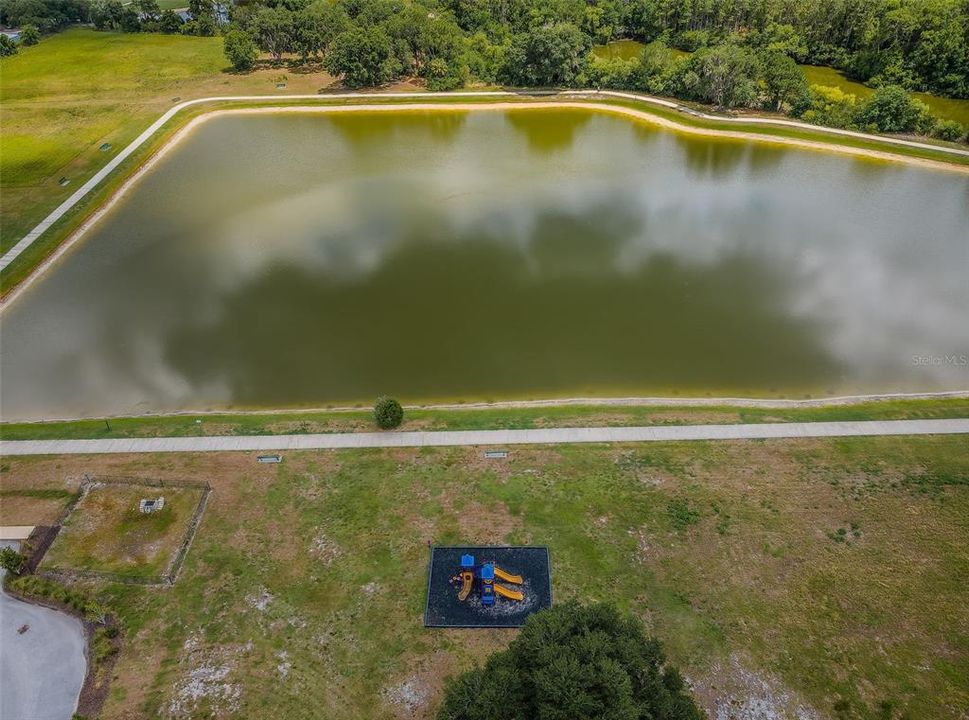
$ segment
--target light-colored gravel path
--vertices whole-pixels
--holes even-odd
[[[356,448],[443,446],[493,446],[497,445],[680,441],[790,438],[950,434],[969,434],[969,419],[873,421],[660,426],[644,427],[601,427],[471,431],[371,432],[266,436],[221,436],[109,439],[9,441],[0,442],[0,456],[229,451],[268,451]]]
[[[35,720],[68,720],[74,713],[86,672],[86,640],[83,627],[76,618],[48,608],[26,603],[9,596],[0,587],[0,718]],[[24,633],[18,631],[25,626],[29,627]]]

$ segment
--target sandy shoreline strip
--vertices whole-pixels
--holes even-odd
[[[343,105],[303,105],[216,109],[195,117],[178,129],[166,143],[140,165],[110,196],[41,263],[0,302],[0,314],[10,306],[53,264],[72,248],[96,223],[100,221],[139,180],[195,129],[208,120],[225,115],[406,112],[452,112],[560,109],[587,109],[630,118],[661,128],[692,135],[774,144],[888,162],[899,162],[920,167],[969,175],[969,165],[962,165],[879,150],[852,147],[835,142],[826,142],[770,135],[744,130],[718,130],[680,123],[644,110],[601,102],[578,100],[523,100],[518,101],[458,102],[428,102]]]
[[[965,390],[917,393],[898,393],[866,394],[806,399],[725,397],[661,397],[641,396],[619,397],[572,397],[457,403],[415,403],[402,406],[408,411],[473,411],[511,409],[532,409],[578,407],[602,409],[632,407],[669,408],[692,408],[810,409],[853,406],[878,402],[962,399],[969,399],[969,389]],[[370,412],[370,406],[350,406],[293,408],[265,408],[185,410],[152,413],[63,418],[47,418],[40,420],[6,421],[2,424],[29,425],[51,423],[132,419],[157,419],[179,417],[202,418],[216,416],[232,417],[331,414]]]

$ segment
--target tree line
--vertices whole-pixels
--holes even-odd
[[[0,0],[0,22],[13,26],[28,21],[46,33],[84,17],[98,28],[127,31],[152,31],[224,36],[226,56],[237,71],[251,69],[263,52],[277,63],[318,64],[353,88],[378,85],[406,77],[421,77],[432,90],[454,89],[469,84],[500,84],[525,87],[594,87],[636,90],[729,108],[766,109],[837,127],[926,134],[957,140],[967,131],[957,123],[933,119],[926,106],[909,96],[911,91],[924,90],[954,97],[969,97],[969,0],[679,0],[237,0],[232,4],[206,0],[188,0],[190,20],[186,22],[170,11],[160,12],[155,0]],[[863,101],[834,87],[809,87],[797,63],[828,65],[844,70],[848,76],[876,88],[874,95]],[[647,43],[642,56],[633,60],[601,59],[590,52],[593,46],[627,37]]]

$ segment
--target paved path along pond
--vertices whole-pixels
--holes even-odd
[[[655,442],[717,440],[948,434],[969,434],[969,419],[939,419],[935,420],[910,420],[706,425],[630,427],[598,427],[470,431],[372,432],[263,436],[238,436],[14,441],[0,442],[0,456],[180,452],[291,450],[390,447],[467,446],[620,442]]]
[[[74,713],[86,672],[86,639],[82,623],[68,614],[16,600],[0,588],[0,719],[68,720]]]

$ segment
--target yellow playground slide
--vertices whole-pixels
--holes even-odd
[[[523,579],[521,575],[512,575],[504,571],[496,565],[494,568],[494,573],[496,578],[505,582],[521,585],[523,583]]]
[[[516,601],[521,601],[524,599],[524,595],[519,591],[508,588],[495,583],[494,588],[495,593],[508,599]]]
[[[461,575],[462,585],[457,597],[461,601],[465,601],[470,594],[473,586],[474,576],[472,572],[462,572]]]

